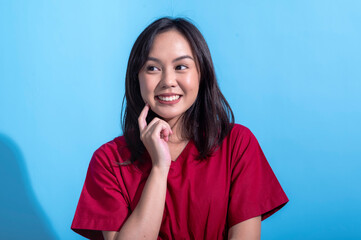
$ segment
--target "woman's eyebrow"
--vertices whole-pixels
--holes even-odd
[[[154,61],[158,63],[160,63],[162,62],[158,59],[153,57],[149,57],[148,56],[147,61]]]
[[[186,59],[186,58],[190,59],[194,61],[194,60],[191,56],[187,55],[183,55],[183,56],[178,57],[171,62],[173,62],[180,61],[178,60]],[[149,57],[148,56],[147,61],[154,61],[158,63],[162,63],[161,62],[158,58],[153,57]]]
[[[172,62],[175,62],[183,59],[188,58],[194,61],[194,60],[191,56],[187,55],[183,55],[185,56],[181,56],[173,60]]]

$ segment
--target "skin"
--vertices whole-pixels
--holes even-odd
[[[148,60],[138,74],[142,98],[147,102],[138,119],[140,137],[151,157],[152,163],[152,169],[145,185],[140,199],[136,207],[119,232],[109,231],[103,231],[104,239],[157,239],[163,216],[167,186],[167,179],[171,163],[183,150],[188,140],[181,137],[182,127],[179,120],[187,109],[195,102],[198,93],[200,77],[192,50],[186,38],[174,29],[157,35],[150,51]],[[232,226],[229,230],[228,239],[238,239],[253,240],[260,239],[261,217],[255,217]],[[157,100],[157,95],[171,93],[181,95],[179,102],[175,104],[163,104]],[[150,123],[146,123],[146,117],[150,108],[162,118],[154,118]]]

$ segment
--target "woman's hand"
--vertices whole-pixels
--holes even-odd
[[[151,157],[152,161],[152,167],[159,167],[163,169],[169,170],[171,163],[171,157],[168,145],[167,143],[170,135],[173,133],[168,123],[163,120],[158,118],[154,118],[148,125],[146,119],[150,106],[146,104],[139,116],[138,121],[140,133],[140,138],[145,146]]]

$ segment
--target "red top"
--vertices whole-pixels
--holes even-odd
[[[172,162],[169,173],[164,213],[158,239],[227,239],[228,229],[232,226],[247,219],[261,215],[263,221],[286,204],[288,200],[266,159],[256,139],[249,129],[236,123],[232,130],[212,157],[204,161],[194,160],[198,153],[193,141],[189,142],[176,161]],[[118,137],[97,149],[91,160],[82,192],[79,201],[71,228],[76,232],[90,239],[104,239],[100,230],[113,231],[119,231],[122,226],[136,206],[140,198],[144,186],[151,169],[151,162],[149,156],[146,164],[140,167],[134,164],[118,165],[128,160],[130,155],[124,137]]]

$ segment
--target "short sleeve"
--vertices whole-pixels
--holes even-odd
[[[90,239],[103,239],[102,231],[118,231],[130,213],[129,206],[123,195],[118,181],[114,171],[114,166],[107,153],[104,149],[99,148],[93,155],[89,165],[85,181],[76,210],[71,229],[83,236]]]
[[[235,153],[232,162],[231,186],[228,213],[228,221],[229,227],[248,219],[261,215],[263,220],[267,218],[280,209],[289,201],[264,155],[262,150],[256,138],[248,128],[244,128],[244,130],[236,134],[233,149]]]

